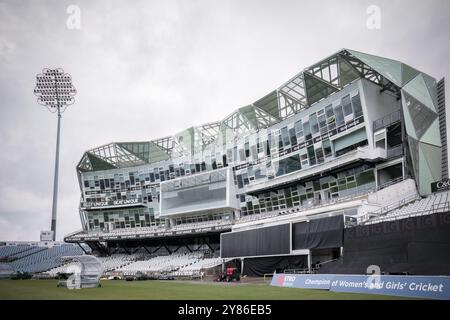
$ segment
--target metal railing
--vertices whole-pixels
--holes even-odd
[[[423,210],[419,210],[411,212],[407,214],[397,215],[385,215],[377,217],[376,216],[373,220],[369,220],[364,223],[367,224],[372,224],[387,221],[392,221],[400,219],[404,219],[414,217],[434,214],[436,213],[449,212],[450,210],[450,201],[448,201],[444,203],[433,204],[429,209]]]
[[[381,118],[374,121],[373,124],[373,128],[374,132],[378,130],[386,127],[401,120],[401,112],[402,111],[398,110]]]
[[[100,237],[105,237],[108,239],[112,237],[136,237],[137,235],[150,236],[156,233],[158,236],[162,236],[184,233],[194,233],[211,230],[217,230],[231,227],[232,222],[228,220],[210,220],[212,221],[193,223],[188,223],[172,227],[158,226],[150,227],[120,228],[107,231],[96,230],[82,231],[75,232],[72,234],[65,236],[66,239],[72,236],[73,240],[80,238],[87,238],[92,239]]]
[[[318,268],[310,268],[312,269],[307,268],[303,268],[301,269],[285,269],[284,268],[283,273],[288,274],[311,274],[318,270]]]
[[[80,230],[74,231],[64,236],[64,238],[70,237],[76,235],[76,234],[85,232],[85,230],[81,229]]]
[[[378,191],[390,186],[398,183],[411,178],[409,175],[405,175],[405,176],[395,178],[384,183],[378,186],[376,190]]]
[[[319,262],[319,263],[315,265],[316,266],[311,268],[291,269],[285,269],[284,268],[283,273],[290,274],[314,274],[324,265],[335,261],[339,259],[337,258],[338,259],[333,259],[327,260],[323,262]]]
[[[394,201],[383,207],[377,210],[369,212],[363,215],[358,222],[363,224],[367,222],[372,218],[375,217],[379,217],[383,216],[392,211],[400,208],[407,204],[409,204],[422,198],[416,193],[413,194],[410,194],[399,200]]]
[[[388,159],[396,157],[403,155],[403,145],[401,144],[387,149],[387,157]]]

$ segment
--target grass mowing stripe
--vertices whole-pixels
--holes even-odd
[[[405,298],[388,296],[331,292],[323,290],[303,289],[283,288],[260,284],[228,284],[196,283],[172,281],[135,281],[131,282],[121,281],[102,281],[102,288],[72,290],[56,287],[57,280],[0,280],[0,300],[15,299],[46,299],[55,300],[78,299],[89,300],[108,299],[119,300],[134,299],[138,300],[145,299],[151,299],[169,300],[173,299],[182,300],[186,299],[199,300],[284,300],[352,300],[407,299]]]

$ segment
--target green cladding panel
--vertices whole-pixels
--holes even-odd
[[[431,91],[437,91],[435,86],[433,90],[432,84],[431,84],[427,85],[422,74],[420,74],[407,83],[403,88],[403,90],[413,97],[425,106],[431,110],[435,112],[437,111],[437,101],[433,101],[432,95],[430,92],[429,85],[430,85]]]
[[[337,139],[333,142],[334,146],[334,150],[337,151],[344,149],[350,146],[354,145],[367,139],[366,128],[362,128],[358,130]]]
[[[416,77],[419,73],[419,71],[407,65],[402,63],[402,86],[406,85],[409,81]]]
[[[346,85],[359,78],[360,78],[360,75],[356,69],[349,63],[344,59],[343,58],[339,58],[339,63],[340,83],[341,87],[342,87]]]
[[[325,81],[318,78],[305,72],[304,74],[305,86],[307,97],[308,104],[311,105],[337,91],[339,90],[333,86]]]
[[[402,90],[402,108],[405,121],[406,133],[408,137],[409,150],[415,178],[420,195],[426,195],[431,193],[431,183],[439,180],[441,176],[441,145],[439,127],[439,119],[434,107],[432,95],[437,93],[429,92],[433,90],[433,81],[427,76],[419,74],[407,83]]]
[[[280,117],[279,112],[278,99],[278,95],[276,90],[275,90],[264,97],[253,103],[254,105],[265,112],[269,114],[273,117],[279,119]]]
[[[361,61],[366,64],[386,78],[395,84],[400,87],[402,86],[402,63],[398,61],[390,59],[368,54],[352,50],[346,50]]]
[[[97,170],[104,170],[113,169],[117,168],[115,166],[100,158],[91,153],[88,152],[87,155],[88,158],[90,163],[91,164],[94,171]]]

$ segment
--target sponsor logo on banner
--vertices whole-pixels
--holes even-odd
[[[446,276],[398,276],[378,275],[376,281],[372,281],[372,276],[360,275],[317,275],[319,274],[309,275],[275,274],[271,284],[275,286],[316,289],[324,289],[336,292],[345,292],[387,295],[448,300],[450,300],[450,277]]]
[[[281,276],[276,277],[275,282],[277,285],[282,286],[284,285],[284,280],[285,276],[283,275],[279,275]]]
[[[446,179],[441,181],[431,183],[431,191],[434,192],[449,190],[450,190],[450,179]]]
[[[278,286],[299,288],[320,289],[330,289],[331,280],[333,275],[323,275],[313,274],[309,275],[275,274],[272,280],[272,285]]]
[[[379,276],[379,281],[374,285],[368,281],[368,276],[359,275],[347,276],[340,275],[334,278],[331,284],[330,291],[341,292],[350,292],[387,295],[410,297],[438,299],[450,300],[450,277],[440,276]]]

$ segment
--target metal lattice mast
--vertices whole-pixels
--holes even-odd
[[[57,207],[58,187],[59,165],[60,133],[60,129],[61,115],[69,105],[73,104],[76,91],[72,84],[71,76],[64,73],[63,69],[43,69],[42,73],[37,75],[36,80],[36,86],[33,93],[37,96],[38,103],[47,107],[50,112],[57,113],[58,120],[57,125],[57,133],[54,177],[51,231],[53,231],[53,240],[56,240],[56,229]]]

